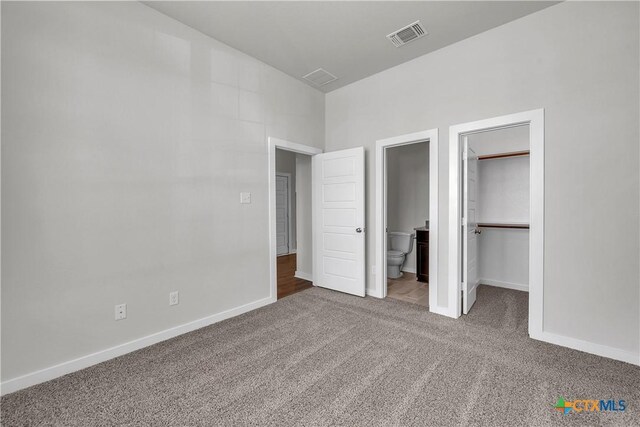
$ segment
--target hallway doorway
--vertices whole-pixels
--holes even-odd
[[[277,299],[280,299],[295,293],[311,288],[313,285],[311,281],[306,280],[296,277],[295,276],[297,261],[295,252],[294,254],[281,255],[277,257]]]

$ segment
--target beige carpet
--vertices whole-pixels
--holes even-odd
[[[388,300],[364,299],[315,288],[287,297],[272,305],[61,378],[3,397],[1,410],[3,426],[26,425],[146,425],[150,426],[221,425],[289,426],[352,425],[489,425],[493,426],[596,425],[640,425],[640,371],[638,367],[531,340],[526,337],[527,294],[481,286],[473,313],[458,321],[431,314],[418,305]],[[622,413],[587,413],[562,415],[552,408],[560,396],[570,399],[625,399],[628,409]]]

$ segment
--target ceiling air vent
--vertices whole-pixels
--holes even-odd
[[[323,69],[320,68],[304,76],[303,78],[308,81],[317,86],[323,86],[333,81],[337,80],[337,77]]]
[[[417,21],[392,33],[386,36],[396,47],[400,47],[408,43],[424,36],[428,34],[426,30],[419,21]]]

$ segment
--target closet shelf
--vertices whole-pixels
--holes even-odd
[[[477,227],[486,228],[499,228],[520,229],[528,229],[530,228],[529,224],[521,223],[479,223],[478,222]]]
[[[522,151],[512,152],[493,154],[478,156],[478,160],[498,159],[505,158],[516,157],[529,156],[531,151],[527,150],[526,151]]]

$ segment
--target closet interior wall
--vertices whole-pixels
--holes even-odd
[[[482,233],[479,237],[479,278],[481,284],[505,287],[518,290],[527,291],[529,279],[529,195],[530,191],[529,144],[529,126],[511,128],[475,134],[469,137],[470,147],[479,155],[478,170],[478,220]]]

